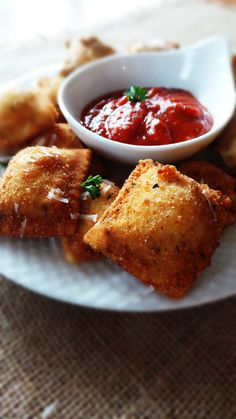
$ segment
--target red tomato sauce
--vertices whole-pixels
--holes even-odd
[[[137,145],[162,145],[180,142],[195,138],[209,131],[213,124],[213,118],[209,112],[190,92],[179,89],[159,87],[147,89],[147,97],[144,101],[140,101],[135,103],[130,101],[123,91],[117,91],[98,98],[86,106],[82,113],[81,121],[84,126],[90,130],[106,138],[120,142]]]

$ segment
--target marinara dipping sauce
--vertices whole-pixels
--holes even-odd
[[[90,130],[102,136],[115,141],[137,145],[159,145],[170,144],[185,141],[199,136],[209,131],[213,124],[213,118],[207,109],[189,92],[181,89],[158,87],[144,89],[138,86],[132,86],[126,92],[122,91],[113,92],[98,98],[85,107],[82,113],[81,123]]]

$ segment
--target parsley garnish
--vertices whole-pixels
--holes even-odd
[[[100,195],[100,189],[102,181],[102,177],[99,175],[94,176],[90,175],[89,175],[87,179],[83,182],[81,183],[82,189],[83,187],[85,191],[89,192],[90,195],[92,199],[95,199],[99,197]]]
[[[0,161],[0,166],[5,167],[7,167],[8,163],[7,161]]]
[[[147,89],[145,89],[139,86],[134,86],[136,85],[130,87],[130,88],[125,91],[125,94],[131,102],[135,103],[139,102],[144,101],[147,99]]]

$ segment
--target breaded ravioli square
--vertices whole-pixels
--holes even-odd
[[[48,130],[42,135],[39,138],[35,139],[32,145],[39,145],[47,147],[55,147],[69,149],[79,149],[84,148],[84,146],[79,139],[71,129],[67,123],[56,123]]]
[[[230,197],[233,205],[229,209],[220,215],[224,217],[224,222],[226,227],[236,222],[236,179],[214,165],[208,162],[204,161],[188,161],[179,165],[179,169],[181,173],[193,179],[202,184],[207,184],[212,190],[219,191],[224,195]],[[213,193],[211,190],[211,196]]]
[[[95,226],[88,231],[84,238],[85,243],[89,244],[96,252],[102,252],[105,256],[110,257],[128,272],[147,284],[151,285],[159,292],[173,298],[181,298],[188,292],[204,268],[210,264],[211,258],[219,243],[219,239],[223,228],[220,216],[231,203],[229,198],[224,197],[220,192],[212,191],[206,185],[202,186],[195,181],[179,173],[174,166],[157,164],[150,160],[144,160],[139,163],[126,182],[115,200]]]
[[[52,148],[56,147],[62,149],[60,148],[69,149],[81,149],[86,148],[67,123],[56,123],[48,130],[42,135],[33,141],[30,145],[34,146],[39,145]],[[91,164],[90,173],[95,175],[99,173],[102,176],[106,175],[107,171],[106,167],[102,163],[99,156],[93,155],[92,163]]]
[[[213,164],[206,161],[197,160],[195,161],[187,161],[183,163],[179,166],[179,171],[183,174],[193,179],[202,184],[206,184],[212,189],[221,191],[225,195],[230,197],[234,202],[236,199],[236,179],[226,173]]]
[[[115,53],[114,48],[104,43],[96,37],[92,36],[88,37],[81,38],[78,42],[77,40],[73,43],[68,45],[69,49],[69,55],[67,59],[64,64],[63,68],[61,71],[60,76],[66,76],[76,69],[80,66],[90,62],[94,60],[102,58]]]
[[[4,150],[12,148],[16,148],[23,145],[32,138],[39,135],[53,125],[58,117],[58,113],[55,106],[54,106],[49,97],[39,90],[35,89],[34,91],[24,92],[10,92],[5,94],[0,97],[0,150]]]
[[[232,118],[214,144],[214,147],[218,152],[221,156],[225,164],[230,168],[234,175],[236,172],[236,111],[235,111]]]
[[[67,260],[74,263],[78,263],[88,261],[93,261],[104,256],[93,251],[90,246],[86,245],[82,239],[87,232],[100,218],[114,200],[119,191],[119,188],[113,184],[108,183],[104,181],[101,188],[101,194],[98,198],[94,199],[91,198],[88,192],[84,192],[81,196],[80,208],[80,212],[76,234],[72,236],[64,238],[62,241],[63,247]]]
[[[77,223],[76,218],[79,211],[79,200],[81,189],[81,183],[86,176],[91,162],[91,151],[87,149],[79,150],[56,149],[38,146],[26,148],[18,153],[10,162],[3,176],[0,180],[0,234],[18,237],[40,237],[63,236],[70,235],[75,233]]]

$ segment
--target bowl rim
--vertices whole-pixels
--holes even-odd
[[[224,44],[229,56],[229,67],[230,65],[230,52],[227,39],[226,37],[219,35],[215,35],[177,49],[158,51],[148,51],[136,53],[119,53],[93,61],[78,68],[65,78],[60,87],[58,94],[58,103],[61,110],[66,119],[80,130],[91,137],[95,144],[98,142],[102,144],[122,150],[158,151],[178,149],[204,142],[209,136],[217,136],[229,121],[231,118],[235,109],[236,101],[236,92],[235,90],[231,111],[225,121],[224,125],[215,125],[214,118],[212,128],[203,135],[179,142],[169,144],[157,145],[144,145],[132,144],[116,141],[102,136],[90,130],[83,125],[80,120],[75,118],[66,106],[64,98],[65,92],[71,82],[73,82],[76,78],[90,69],[107,63],[108,62],[132,58],[139,58],[143,59],[147,57],[151,58],[161,55],[169,56],[183,53],[187,50],[197,49],[212,43],[218,42]],[[231,69],[231,78],[233,83],[233,74]]]

